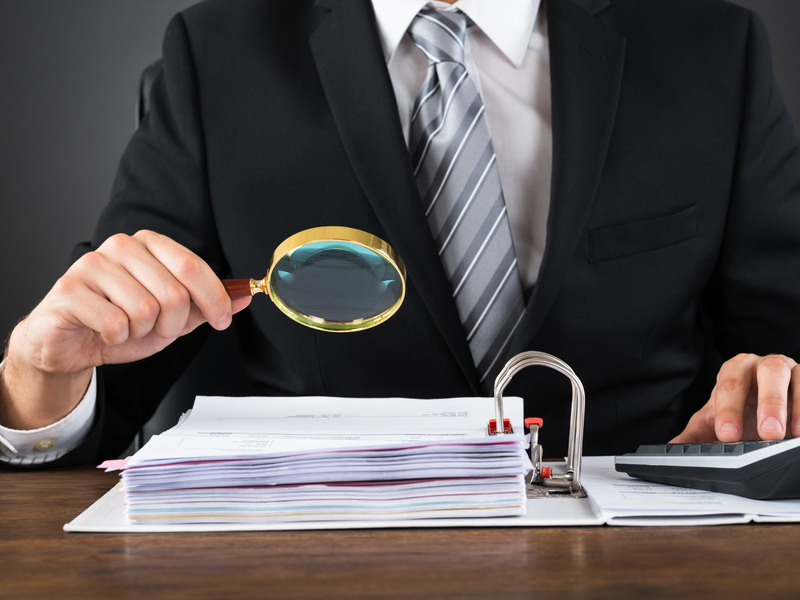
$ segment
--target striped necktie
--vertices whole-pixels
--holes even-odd
[[[429,225],[450,283],[457,308],[483,388],[490,391],[493,382],[490,377],[499,370],[498,359],[507,346],[521,318],[524,308],[522,289],[494,152],[480,96],[464,65],[464,39],[469,20],[462,12],[441,12],[426,8],[419,12],[409,29],[409,35],[429,60],[427,74],[414,106],[411,124],[409,146],[418,187]]]

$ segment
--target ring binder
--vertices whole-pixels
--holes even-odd
[[[494,392],[496,418],[489,422],[489,435],[502,435],[513,432],[509,424],[505,426],[508,420],[503,418],[503,392],[514,376],[521,370],[530,366],[546,366],[559,372],[568,377],[572,384],[572,400],[570,422],[570,434],[566,470],[564,474],[546,473],[541,465],[543,452],[538,442],[538,430],[542,425],[542,419],[526,419],[526,424],[531,430],[531,459],[534,465],[534,470],[532,483],[544,486],[546,496],[551,491],[555,492],[560,491],[583,495],[580,480],[585,407],[585,390],[580,380],[568,364],[554,356],[543,352],[529,351],[517,355],[508,361],[495,379]],[[504,431],[497,431],[497,423],[504,423]]]

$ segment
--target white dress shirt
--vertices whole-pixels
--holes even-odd
[[[467,30],[465,44],[465,66],[481,94],[494,147],[523,288],[529,295],[537,279],[546,241],[546,226],[549,209],[552,162],[552,142],[549,51],[546,15],[542,0],[459,0],[453,4],[424,0],[372,0],[384,53],[397,101],[402,128],[407,141],[412,107],[427,70],[427,61],[406,32],[416,13],[427,4],[442,10],[461,10],[475,23]],[[54,460],[79,444],[88,432],[93,421],[96,401],[96,377],[94,373],[88,392],[76,409],[58,423],[33,431],[16,431],[0,426],[0,460],[17,464],[32,464]]]

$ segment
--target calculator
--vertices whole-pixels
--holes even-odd
[[[636,452],[615,457],[615,469],[637,478],[666,484],[731,494],[759,500],[788,499],[800,499],[800,438],[778,441],[754,441],[641,445]]]

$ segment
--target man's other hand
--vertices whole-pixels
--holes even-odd
[[[693,415],[684,431],[671,441],[675,443],[698,443],[714,441],[730,442],[755,439],[774,440],[800,436],[800,366],[791,358],[780,355],[759,356],[750,354],[741,354],[724,363],[717,377],[717,382],[706,405]]]

